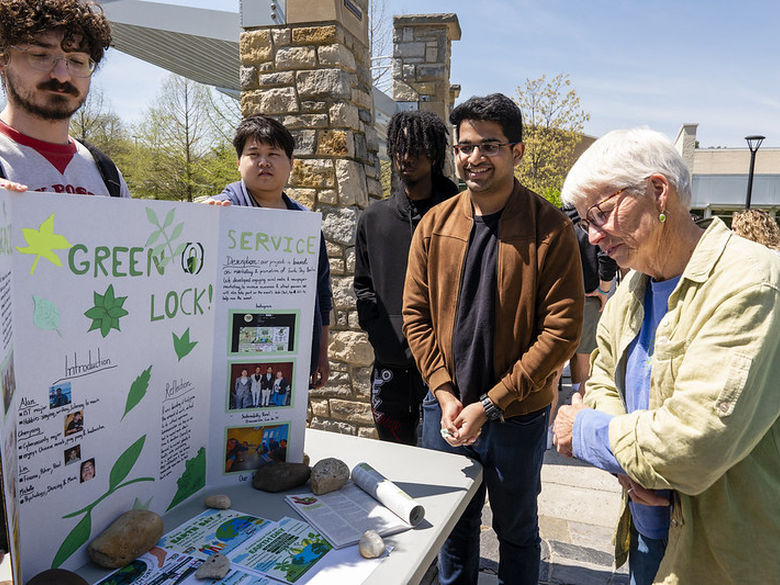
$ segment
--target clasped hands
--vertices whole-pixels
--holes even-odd
[[[488,419],[480,401],[473,403],[465,407],[452,391],[444,387],[437,390],[435,395],[439,402],[442,411],[441,422],[441,428],[442,436],[447,443],[454,447],[469,446],[474,444],[480,435],[482,426]]]

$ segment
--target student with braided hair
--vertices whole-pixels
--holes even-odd
[[[361,216],[358,222],[356,238],[356,261],[354,283],[360,327],[368,333],[375,357],[371,379],[371,405],[379,439],[415,445],[417,440],[420,405],[427,391],[402,332],[402,297],[408,254],[413,232],[421,218],[431,207],[457,193],[457,186],[442,174],[448,145],[448,129],[439,117],[430,112],[412,111],[397,113],[391,118],[387,133],[387,151],[397,178],[397,186],[389,198],[373,203]]]

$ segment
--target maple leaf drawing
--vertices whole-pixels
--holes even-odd
[[[198,341],[190,341],[190,331],[189,327],[180,337],[172,332],[174,348],[179,361],[191,352],[193,348],[197,345]]]
[[[30,274],[33,274],[38,262],[43,257],[61,268],[62,264],[59,258],[53,251],[59,249],[67,249],[72,246],[64,236],[54,233],[54,212],[48,218],[41,223],[38,230],[31,228],[22,228],[23,235],[28,245],[25,247],[17,247],[18,251],[23,254],[31,254],[37,256],[31,267]]]
[[[107,336],[111,329],[120,330],[119,323],[119,318],[128,315],[128,311],[123,308],[123,304],[128,297],[115,297],[113,285],[109,285],[104,294],[100,295],[97,291],[93,291],[94,306],[86,311],[84,315],[93,320],[91,325],[88,331],[99,329],[103,337]]]

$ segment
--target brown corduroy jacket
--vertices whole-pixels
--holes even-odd
[[[575,352],[581,332],[584,298],[584,289],[578,244],[572,223],[566,216],[545,200],[515,181],[514,189],[504,208],[499,224],[493,367],[499,381],[491,388],[482,390],[510,417],[540,410],[552,402],[554,374]],[[473,221],[473,210],[468,190],[430,209],[420,223],[412,241],[405,284],[403,309],[404,333],[423,377],[434,392],[448,382],[454,385],[453,335],[463,270]]]

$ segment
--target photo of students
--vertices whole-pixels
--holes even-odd
[[[77,462],[81,459],[80,449],[80,445],[73,446],[75,447],[64,450],[64,461],[65,465],[68,465]]]
[[[288,424],[277,425],[228,428],[226,434],[225,459],[225,473],[258,469],[264,465],[278,461],[285,461],[289,428]]]
[[[268,362],[262,363],[244,362],[230,364],[229,369],[230,375],[228,385],[228,410],[239,410],[290,406],[292,402],[294,362]]]
[[[95,463],[94,458],[91,458],[81,463],[80,470],[80,482],[83,483],[92,479],[95,477]]]
[[[83,419],[83,410],[77,410],[66,415],[65,419],[64,434],[67,436],[82,431],[84,422]]]
[[[71,403],[71,386],[70,382],[63,382],[65,383],[58,384],[49,388],[49,404],[51,410],[58,407],[65,406]]]

